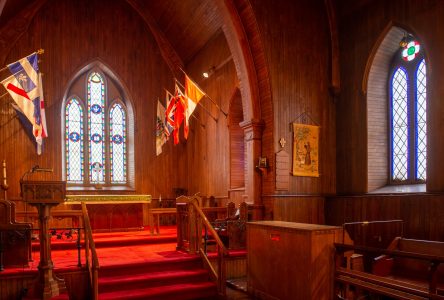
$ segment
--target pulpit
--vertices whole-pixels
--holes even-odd
[[[64,202],[66,190],[66,182],[62,181],[22,181],[21,185],[23,201],[37,208],[39,219],[38,218],[40,231],[39,235],[40,241],[40,261],[38,266],[39,272],[38,280],[35,293],[43,299],[49,299],[62,293],[66,290],[65,284],[63,280],[56,277],[53,271],[54,266],[51,257],[51,250],[49,230],[49,221],[51,208],[63,202]]]

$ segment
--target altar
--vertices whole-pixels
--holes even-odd
[[[80,209],[81,202],[86,202],[91,224],[93,230],[98,231],[140,230],[144,228],[144,226],[148,226],[148,213],[151,200],[151,195],[119,195],[114,194],[110,195],[66,195],[65,202],[64,204],[68,206],[72,209]]]

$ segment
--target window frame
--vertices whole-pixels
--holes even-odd
[[[80,80],[84,82],[76,89],[71,86],[67,90],[69,94],[63,105],[62,124],[66,124],[66,108],[71,99],[75,98],[79,103],[83,110],[83,151],[84,155],[83,164],[84,171],[82,183],[69,181],[68,182],[66,169],[67,165],[66,148],[66,125],[62,127],[63,147],[62,155],[63,159],[63,171],[64,179],[67,183],[67,187],[81,190],[98,189],[125,189],[123,190],[132,189],[132,181],[130,177],[130,161],[129,152],[131,139],[129,135],[131,118],[128,105],[123,92],[118,88],[118,82],[114,84],[118,91],[116,96],[112,96],[108,93],[109,85],[109,75],[104,72],[98,67],[94,67],[85,72],[83,72],[74,78],[73,82]],[[104,132],[105,162],[104,167],[105,171],[104,182],[98,185],[90,178],[91,171],[89,161],[90,157],[89,152],[89,146],[91,142],[90,134],[88,100],[88,80],[93,73],[98,73],[102,78],[104,86]],[[111,183],[111,164],[110,117],[111,108],[117,103],[120,105],[125,115],[125,157],[126,163],[125,182],[115,183]],[[85,95],[79,98],[79,94]]]
[[[405,61],[402,57],[402,47],[394,54],[389,68],[388,81],[388,147],[389,161],[388,175],[389,185],[399,185],[422,184],[426,183],[426,180],[421,179],[417,179],[417,138],[417,116],[418,116],[416,107],[417,101],[417,71],[422,61],[424,60],[426,70],[427,70],[427,62],[424,53],[423,45],[421,44],[420,50],[416,57],[411,61]],[[407,174],[407,180],[397,180],[393,178],[393,146],[394,144],[393,137],[393,79],[394,75],[399,68],[403,69],[405,71],[407,78],[407,108],[408,132],[407,141],[408,139]],[[427,71],[426,72],[426,125],[427,123]]]

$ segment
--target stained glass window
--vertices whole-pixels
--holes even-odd
[[[417,41],[410,41],[395,56],[393,61],[390,82],[390,121],[391,129],[390,133],[391,141],[391,155],[390,159],[391,165],[391,179],[392,183],[413,183],[424,182],[426,178],[427,142],[426,105],[426,64],[422,50]]]
[[[423,58],[418,67],[416,77],[416,121],[417,132],[416,137],[416,178],[422,180],[426,180],[426,169],[427,147],[426,104],[426,68],[425,61]]]
[[[407,74],[403,69],[398,68],[393,76],[392,85],[392,145],[393,149],[392,154],[392,165],[393,179],[398,180],[405,180],[408,176],[407,171],[408,163],[408,124],[407,113],[408,109],[407,98]]]
[[[79,102],[76,98],[71,98],[67,103],[65,109],[65,158],[66,178],[68,182],[80,183],[83,182],[84,176],[84,161],[83,118],[83,110]]]
[[[105,131],[105,94],[104,90],[105,86],[102,77],[99,73],[93,72],[88,79],[87,91],[88,101],[88,133],[90,138],[89,145],[89,167],[91,171],[89,176],[91,181],[97,183],[103,183],[105,176],[105,145],[104,141]]]
[[[70,185],[99,187],[113,185],[129,185],[128,173],[128,123],[132,126],[129,120],[127,108],[121,96],[116,91],[120,89],[115,82],[106,77],[105,73],[94,70],[89,73],[84,73],[76,80],[85,84],[74,84],[67,93],[73,95],[83,95],[83,97],[72,96],[68,98],[64,107],[65,129],[64,133],[65,137],[64,150],[66,180]],[[109,89],[113,95],[114,99],[107,99]]]
[[[111,107],[110,112],[110,136],[109,134],[110,142],[110,154],[111,166],[110,170],[111,174],[111,183],[122,183],[126,182],[126,172],[127,168],[126,157],[126,118],[125,111],[118,102]]]
[[[416,41],[409,41],[403,49],[402,54],[403,59],[406,61],[411,61],[415,59],[418,55],[420,50],[420,44]]]

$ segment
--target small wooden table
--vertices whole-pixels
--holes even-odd
[[[154,233],[154,229],[156,229],[156,234],[159,235],[160,229],[159,231],[160,219],[160,215],[163,214],[177,214],[177,211],[175,207],[173,208],[149,208],[148,211],[148,219],[151,235],[155,234]]]

